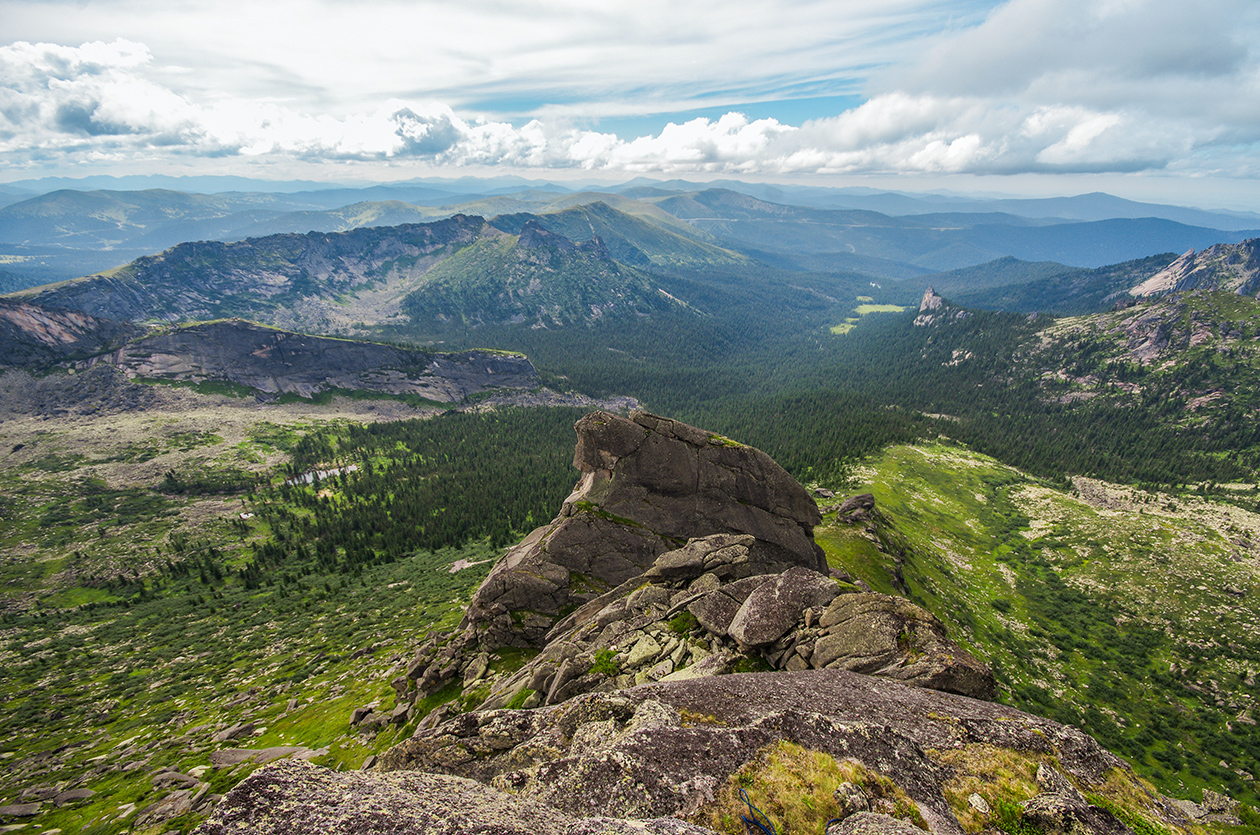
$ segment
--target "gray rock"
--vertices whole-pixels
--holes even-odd
[[[1208,814],[1233,814],[1237,812],[1239,803],[1226,795],[1204,788],[1202,792],[1202,806]]]
[[[1203,799],[1202,806],[1204,812],[1203,821],[1211,823],[1219,823],[1229,825],[1241,825],[1242,821],[1237,815],[1239,803],[1228,796],[1205,788],[1202,792]]]
[[[231,740],[251,734],[257,725],[251,721],[249,722],[242,722],[232,726],[213,735],[214,742],[222,742]]]
[[[359,726],[369,715],[373,713],[374,708],[369,706],[363,706],[353,709],[349,722],[350,726]]]
[[[776,641],[801,621],[805,609],[816,606],[825,606],[839,594],[839,587],[829,576],[807,568],[795,567],[758,586],[743,603],[729,625],[727,632],[741,647],[749,648],[766,646]]]
[[[58,789],[50,784],[25,788],[20,795],[20,800],[24,802],[29,801],[45,801],[50,800],[58,794]]]
[[[1127,767],[1081,731],[999,705],[833,669],[788,673],[735,674],[649,684],[616,693],[587,693],[560,705],[530,710],[473,711],[423,730],[383,755],[377,769],[388,771],[415,769],[448,773],[504,787],[574,815],[605,814],[638,818],[677,814],[690,800],[683,788],[704,774],[721,784],[771,744],[784,740],[842,759],[855,759],[896,782],[917,805],[933,832],[960,835],[961,830],[942,791],[949,773],[923,752],[982,745],[1057,756],[1063,769],[1086,785],[1098,785],[1116,768],[1127,774]],[[575,752],[572,741],[576,730],[589,722],[609,723],[592,742]],[[706,716],[703,722],[683,721],[682,716]]]
[[[826,835],[923,835],[923,830],[905,821],[883,814],[867,812],[858,812],[826,828]]]
[[[707,631],[716,635],[725,635],[740,606],[733,598],[719,590],[706,595],[690,604],[687,609]]]
[[[504,556],[474,595],[461,628],[485,651],[506,645],[537,646],[561,610],[594,598],[570,586],[574,572],[586,582],[613,588],[648,571],[660,555],[681,549],[659,569],[673,576],[700,576],[707,560],[729,567],[746,558],[781,570],[794,564],[825,571],[825,560],[811,536],[820,519],[816,504],[806,491],[764,453],[665,418],[638,411],[629,419],[598,411],[578,420],[574,463],[583,475],[553,523],[538,529]],[[753,543],[740,539],[674,549],[671,543],[715,534],[751,536]],[[507,614],[522,609],[538,614],[544,623],[532,629],[524,628]]]
[[[857,813],[870,811],[870,802],[867,794],[861,787],[854,783],[846,781],[840,784],[832,795],[838,806],[837,818],[843,819]]]
[[[0,817],[30,817],[38,815],[43,804],[39,802],[32,803],[24,803],[0,805]]]
[[[55,806],[61,807],[84,800],[91,798],[96,794],[93,790],[85,788],[64,791],[56,795],[53,800]]]
[[[151,781],[155,787],[168,787],[174,785],[178,785],[184,788],[190,788],[199,785],[201,781],[198,778],[172,770],[166,770],[153,775]]]
[[[211,764],[217,768],[236,765],[243,762],[250,761],[258,763],[265,763],[282,758],[290,758],[305,759],[325,753],[326,749],[314,750],[300,746],[278,746],[262,749],[226,749],[210,752],[209,757]]]
[[[1071,792],[1042,793],[1024,802],[1022,819],[1047,835],[1133,835],[1132,831],[1109,811],[1087,803],[1074,788]]]
[[[672,818],[649,820],[618,820],[597,816],[577,817],[535,801],[518,798],[474,781],[450,775],[409,772],[385,774],[374,772],[337,772],[303,763],[280,762],[254,773],[235,787],[196,831],[198,835],[357,835],[368,833],[388,835],[463,835],[468,832],[508,835],[713,835],[712,831]]]
[[[1178,799],[1171,802],[1189,818],[1193,821],[1198,821],[1205,817],[1208,813],[1202,806],[1193,801],[1182,799]]]
[[[809,664],[815,668],[839,668],[893,678],[920,686],[989,700],[996,696],[996,683],[989,668],[945,637],[944,626],[929,612],[901,598],[871,593],[838,595],[822,614],[819,624],[823,631],[813,649]]]
[[[838,521],[846,522],[852,524],[868,520],[875,506],[875,500],[873,495],[868,493],[853,496],[845,500],[836,510]]]
[[[172,792],[154,803],[143,808],[136,815],[135,822],[136,826],[144,826],[169,820],[192,811],[192,792],[188,790],[178,790]]]
[[[1080,802],[1085,802],[1083,798],[1064,774],[1046,763],[1040,763],[1035,776],[1038,785],[1045,793],[1058,794],[1066,794],[1078,797]]]

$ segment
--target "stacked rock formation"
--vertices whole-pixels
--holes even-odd
[[[424,648],[396,686],[400,704],[462,675],[464,704],[484,703],[462,714],[449,705],[431,712],[412,735],[359,773],[336,773],[289,761],[269,766],[240,783],[199,830],[200,835],[350,835],[370,831],[446,835],[583,835],[595,832],[700,835],[730,809],[737,787],[762,792],[755,775],[792,772],[792,764],[771,764],[774,751],[800,749],[808,761],[851,774],[816,823],[830,835],[929,832],[948,835],[998,827],[995,805],[1018,800],[1020,818],[1047,831],[1133,835],[1114,814],[1087,801],[1086,791],[1124,800],[1139,816],[1180,827],[1190,822],[1183,810],[1143,787],[1124,763],[1077,729],[961,694],[993,696],[989,669],[948,641],[938,620],[906,600],[868,592],[829,573],[811,533],[819,517],[811,498],[763,454],[690,427],[642,413],[624,419],[598,412],[580,421],[576,463],[584,475],[558,518],[508,553],[479,590],[459,631]],[[541,650],[516,671],[494,673],[493,651],[509,645]],[[994,762],[1037,776],[1039,794],[994,783]],[[862,495],[843,505],[845,518],[858,523],[874,513],[874,498]],[[721,675],[749,662],[781,671]]]
[[[543,650],[514,675],[495,681],[482,707],[554,705],[583,692],[615,690],[654,681],[675,681],[752,669],[797,670],[839,668],[897,679],[907,683],[984,699],[995,697],[995,683],[990,669],[947,639],[942,626],[932,614],[898,597],[861,592],[857,587],[800,565],[779,573],[767,573],[755,557],[755,539],[746,535],[719,534],[690,541],[685,547],[663,554],[647,571],[581,607],[552,627]],[[482,679],[468,679],[471,689]]]
[[[812,497],[766,454],[715,434],[640,411],[625,418],[599,411],[578,420],[574,464],[583,474],[555,520],[533,532],[502,558],[475,594],[457,633],[432,640],[417,653],[406,674],[393,681],[401,703],[435,692],[459,676],[467,696],[486,707],[555,704],[583,692],[613,690],[641,683],[722,674],[741,669],[850,669],[989,700],[996,692],[991,670],[945,638],[943,626],[930,613],[899,598],[867,593],[832,577],[811,532],[821,517]],[[493,677],[489,653],[506,645],[540,650],[540,654],[510,677]]]
[[[825,573],[827,564],[811,533],[821,518],[814,500],[778,464],[759,450],[672,420],[637,411],[628,419],[606,412],[594,412],[578,420],[574,464],[582,477],[554,520],[534,531],[501,558],[474,595],[457,633],[422,649],[407,674],[427,694],[468,670],[478,654],[507,646],[542,649],[553,626],[563,615],[641,575],[662,554],[685,545],[688,539],[716,534],[737,534],[752,537],[747,574],[777,572],[798,565]]]

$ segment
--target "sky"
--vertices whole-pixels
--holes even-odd
[[[1101,191],[1158,202],[1260,211],[1260,3],[1251,0],[740,0],[265,0],[244,4],[190,0],[0,0],[0,183],[47,176],[224,174],[343,183],[507,174],[558,182],[621,181],[634,177],[742,180],[1037,196]]]

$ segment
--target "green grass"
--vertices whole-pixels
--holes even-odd
[[[892,304],[883,304],[863,303],[853,310],[860,316],[865,316],[874,313],[901,313],[907,309],[903,306]]]
[[[1235,768],[1255,774],[1260,762],[1260,733],[1235,717],[1251,708],[1256,692],[1245,680],[1260,664],[1260,624],[1260,603],[1247,591],[1256,587],[1256,573],[1234,542],[1260,538],[1260,516],[1194,495],[1166,496],[1080,479],[1077,490],[1059,488],[955,445],[937,443],[889,448],[857,469],[853,489],[876,495],[878,547],[857,528],[826,523],[815,532],[830,561],[885,592],[903,585],[905,593],[943,619],[952,637],[994,666],[1004,701],[1089,731],[1163,790],[1184,797],[1215,784],[1243,797],[1252,796]]]
[[[872,298],[863,296],[857,299],[864,302],[852,310],[858,315],[847,319],[842,323],[830,327],[830,332],[834,335],[845,335],[855,327],[861,318],[873,313],[904,313],[905,307],[893,304],[882,304],[870,303]]]
[[[453,554],[425,554],[366,570],[356,582],[334,577],[337,587],[329,594],[321,574],[308,574],[295,583],[250,592],[231,580],[204,585],[195,577],[146,584],[147,593],[111,599],[101,590],[66,590],[49,601],[81,608],[3,617],[0,650],[7,672],[0,690],[7,705],[0,727],[12,787],[83,777],[97,795],[77,807],[43,813],[37,822],[74,832],[105,817],[120,804],[149,802],[164,794],[130,772],[101,778],[92,768],[95,757],[145,759],[144,774],[163,764],[183,770],[209,765],[208,752],[217,748],[297,745],[329,752],[313,761],[337,768],[358,768],[364,759],[401,739],[404,731],[391,725],[375,736],[362,736],[348,726],[352,709],[373,702],[387,713],[395,704],[388,670],[434,627],[453,625],[461,601],[484,575],[485,565],[453,575],[441,569]],[[211,732],[246,716],[266,729],[263,733],[220,745],[210,741]],[[204,777],[225,789],[252,771],[254,765],[242,764]],[[351,661],[351,650],[371,647],[374,652]],[[482,556],[474,547],[461,552],[464,557]],[[289,699],[298,699],[298,708],[287,712]]]

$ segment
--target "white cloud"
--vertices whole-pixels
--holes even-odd
[[[239,159],[317,163],[325,161],[681,174],[986,174],[1170,171],[1258,176],[1255,149],[1260,140],[1260,7],[1247,0],[1009,0],[980,20],[968,15],[968,0],[859,0],[841,5],[823,0],[701,0],[687,4],[591,7],[560,0],[520,4],[387,3],[373,7],[379,20],[352,4],[317,0],[254,4],[228,22],[216,3],[154,4],[149,0],[107,0],[61,23],[68,31],[118,14],[137,30],[163,39],[161,49],[135,40],[92,41],[77,47],[26,41],[0,47],[0,150],[10,168],[67,161]],[[864,104],[792,125],[782,118],[751,118],[735,108],[717,118],[680,119],[648,135],[624,138],[588,128],[599,115],[642,113],[855,89],[869,73]],[[19,31],[28,25],[29,1],[0,0]],[[514,118],[475,116],[498,109]]]

